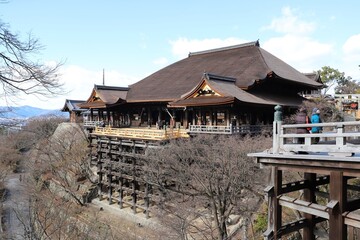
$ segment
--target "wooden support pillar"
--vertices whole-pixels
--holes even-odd
[[[308,183],[308,187],[304,189],[304,201],[315,203],[316,201],[315,191],[316,189],[316,174],[312,173],[304,173],[304,178]],[[303,229],[303,239],[306,240],[315,240],[314,228],[315,228],[314,216],[310,214],[305,213],[304,216],[308,223],[308,226]]]
[[[132,185],[132,201],[133,213],[136,214],[136,206],[137,202],[136,185],[137,185],[136,178],[136,160],[134,157],[132,160],[133,169],[132,173],[133,171],[132,178],[133,176]]]
[[[147,123],[148,127],[151,127],[152,123],[152,118],[151,109],[149,106],[147,109],[147,119],[148,125]]]
[[[338,171],[330,172],[330,200],[338,202],[337,206],[329,213],[329,240],[347,240],[347,230],[342,214],[345,210],[345,207],[347,200],[346,178],[343,176],[343,172]]]
[[[102,145],[100,137],[98,137],[97,140],[98,144],[97,149],[97,157],[98,155],[97,163],[98,179],[98,185],[97,183],[98,191],[98,195],[100,201],[102,198],[102,188],[103,182],[102,184],[103,179],[102,166],[102,156],[101,145]]]
[[[268,228],[266,232],[264,234],[264,239],[280,239],[281,236],[278,235],[280,229],[282,224],[282,220],[281,218],[282,212],[282,208],[280,204],[279,205],[278,197],[281,193],[282,181],[282,172],[280,169],[279,171],[277,167],[272,167],[271,170],[271,180],[270,185],[268,188]]]
[[[147,183],[145,183],[145,196],[144,200],[145,204],[145,211],[146,217],[148,220],[149,216],[149,212],[150,198],[149,196],[150,186],[148,183]]]
[[[278,197],[281,193],[282,181],[282,170],[278,170],[278,168],[277,167],[273,167],[272,169],[274,176],[274,199],[273,197],[274,219],[273,223],[274,225],[274,239],[278,239],[281,237],[279,236],[278,235],[279,229],[281,228],[282,224],[282,208],[280,204],[279,205]]]
[[[226,122],[226,126],[229,126],[231,122],[230,121],[230,113],[228,109],[227,108],[225,114]]]
[[[133,213],[136,214],[136,207],[137,201],[136,186],[137,182],[136,181],[136,163],[135,152],[136,154],[135,140],[133,140],[133,147],[132,151],[133,155],[132,160],[132,201]]]
[[[123,168],[120,164],[119,169],[119,187],[118,192],[119,190],[119,196],[118,200],[119,208],[122,209],[123,207],[123,187],[124,183],[123,180],[124,182],[122,175],[123,172]],[[120,158],[119,162],[122,163],[122,162],[124,159],[125,158]]]
[[[108,201],[110,205],[112,202],[112,193],[113,189],[112,184],[112,159],[111,148],[112,150],[111,140],[112,139],[108,138],[108,153],[107,151],[108,159]]]
[[[106,114],[107,120],[108,125],[110,125],[111,121],[111,112],[108,110],[106,110]]]

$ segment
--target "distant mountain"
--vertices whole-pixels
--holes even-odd
[[[44,109],[28,106],[12,107],[8,107],[0,106],[0,118],[15,119],[26,119],[34,117],[50,115],[55,115],[61,117],[67,117],[69,116],[67,112],[62,112],[59,110],[54,110]]]

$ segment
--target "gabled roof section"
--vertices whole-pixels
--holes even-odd
[[[102,85],[94,85],[94,87],[90,96],[86,102],[80,105],[81,108],[105,108],[110,105],[125,102],[129,88],[125,87],[106,86]]]
[[[314,73],[304,73],[305,76],[314,81],[322,84],[324,83],[322,82],[320,74],[316,72],[312,72]]]
[[[175,101],[181,98],[181,96],[189,92],[198,84],[203,72],[211,73],[217,76],[228,76],[236,80],[234,84],[239,88],[244,89],[248,89],[260,80],[272,80],[268,78],[268,74],[272,74],[280,79],[280,83],[291,83],[299,86],[299,90],[319,88],[322,84],[314,81],[281,60],[261,48],[259,42],[256,41],[248,43],[227,47],[192,53],[186,58],[170,65],[154,73],[140,81],[130,86],[130,89],[127,96],[127,102],[169,101]]]
[[[66,99],[65,102],[64,107],[60,110],[63,112],[68,112],[77,111],[81,112],[85,110],[83,109],[82,109],[78,106],[81,104],[86,102],[83,100],[74,100]]]
[[[265,50],[259,47],[259,51],[264,60],[264,62],[268,68],[268,73],[273,73],[277,76],[281,78],[285,81],[287,81],[303,85],[306,85],[310,87],[321,88],[322,84],[311,79],[307,77],[302,73],[298,71],[280,59],[271,54]]]
[[[179,100],[169,103],[170,106],[175,107],[196,106],[213,105],[217,105],[233,103],[236,100],[241,102],[263,104],[268,105],[272,105],[277,104],[271,101],[266,101],[251,94],[241,89],[235,85],[237,79],[230,77],[226,77],[212,74],[204,73],[202,80],[191,91],[184,95]]]

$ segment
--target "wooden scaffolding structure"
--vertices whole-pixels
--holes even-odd
[[[318,134],[295,134],[290,131],[300,127],[310,127],[304,124],[282,125],[281,118],[281,108],[277,105],[275,115],[273,135],[273,149],[269,152],[248,154],[256,158],[258,163],[263,167],[271,168],[271,182],[265,191],[268,202],[268,228],[264,235],[264,239],[279,239],[288,234],[302,229],[303,240],[313,240],[321,233],[315,224],[327,221],[328,231],[327,238],[331,240],[360,239],[359,231],[360,227],[360,186],[353,184],[355,178],[360,178],[360,147],[357,140],[360,136],[359,131],[351,132],[347,126],[359,126],[360,122],[340,123],[328,123],[316,124],[323,126],[330,126],[331,131]],[[283,208],[289,208],[301,213],[301,218],[292,222],[284,223],[283,218]],[[282,175],[286,172],[301,172],[303,177],[300,181],[285,183]],[[295,198],[291,193],[296,191],[303,191],[303,198]],[[299,137],[305,138],[304,144],[297,144],[295,140]],[[320,137],[322,141],[317,144],[313,144],[312,138]],[[353,190],[358,194],[349,194]],[[325,201],[317,201],[322,197]]]

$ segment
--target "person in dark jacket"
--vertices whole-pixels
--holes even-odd
[[[311,121],[313,123],[321,123],[322,121],[320,117],[320,110],[317,108],[313,108],[312,112]],[[322,131],[322,127],[318,126],[314,126],[313,128],[312,126],[311,133],[320,133]],[[318,143],[320,139],[319,137],[316,137],[314,143]]]
[[[301,107],[295,117],[296,124],[305,124],[310,123],[310,120],[308,116],[305,108]],[[309,133],[309,130],[305,127],[300,127],[302,128],[297,128],[297,134],[304,134]],[[304,143],[304,138],[298,138],[297,141],[297,143],[302,144]]]

